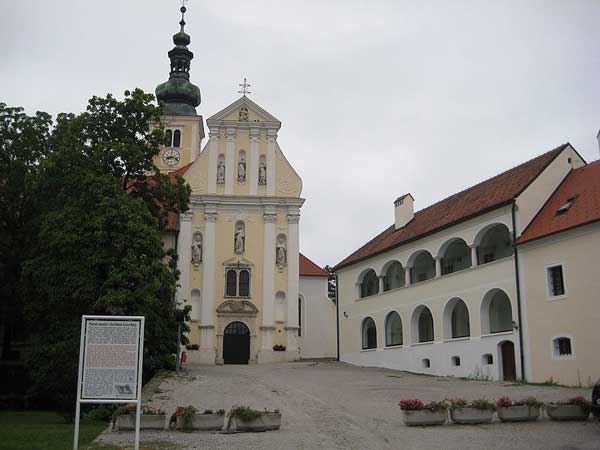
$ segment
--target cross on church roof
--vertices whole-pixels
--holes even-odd
[[[243,83],[241,83],[238,85],[242,88],[237,92],[243,94],[243,96],[246,96],[246,94],[250,94],[252,92],[247,88],[251,87],[251,84],[247,83],[247,79],[245,77]]]

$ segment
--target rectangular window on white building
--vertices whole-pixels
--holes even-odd
[[[570,357],[573,355],[572,348],[571,339],[567,337],[559,337],[554,339],[553,340],[553,352],[555,357]]]
[[[556,297],[565,295],[565,290],[562,265],[555,265],[557,266],[547,267],[547,274],[548,290],[550,297]]]

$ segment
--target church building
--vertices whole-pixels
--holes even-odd
[[[205,364],[239,364],[287,361],[313,357],[335,357],[335,306],[327,295],[328,274],[299,253],[302,180],[288,161],[278,143],[279,120],[249,98],[245,80],[241,97],[206,120],[208,141],[201,147],[205,134],[203,118],[197,111],[201,101],[199,88],[190,82],[190,63],[194,55],[188,48],[190,37],[184,30],[186,8],[182,7],[181,30],[173,36],[175,47],[168,53],[171,63],[170,79],[156,88],[157,99],[165,104],[164,119],[166,141],[155,161],[161,172],[182,176],[192,189],[189,211],[171,219],[169,230],[164,237],[165,245],[177,250],[180,275],[178,297],[179,303],[192,305],[189,362]]]

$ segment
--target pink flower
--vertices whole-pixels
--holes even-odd
[[[400,406],[402,410],[421,410],[425,407],[422,401],[418,399],[401,399],[399,403],[399,407]]]
[[[510,398],[507,396],[502,396],[504,397],[500,397],[497,401],[497,406],[500,407],[508,407],[512,406],[512,402]]]

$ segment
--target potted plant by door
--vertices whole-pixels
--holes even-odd
[[[497,400],[497,414],[499,419],[504,422],[536,421],[540,414],[540,408],[544,404],[533,397],[513,402],[509,397],[504,396]]]
[[[194,407],[190,405],[185,407],[178,407],[171,418],[171,423],[174,424],[176,430],[188,431],[195,430],[207,431],[212,430],[221,430],[224,423],[224,416],[225,412],[223,409],[215,411],[208,409],[201,413]]]
[[[450,417],[454,423],[463,424],[473,424],[490,423],[493,417],[494,410],[496,409],[496,404],[485,399],[479,399],[468,402],[461,398],[455,398],[453,399],[449,399],[450,407]]]
[[[438,402],[434,401],[424,404],[420,399],[401,399],[399,404],[404,416],[404,423],[408,426],[424,426],[441,425],[445,423],[447,419],[448,402],[444,401]]]
[[[561,421],[574,420],[588,420],[591,409],[591,403],[583,397],[579,396],[573,398],[553,403],[546,404],[546,410],[549,417],[553,420]]]
[[[152,429],[159,430],[164,429],[166,424],[166,414],[162,409],[146,406],[142,408],[140,419],[140,429],[144,429],[148,430]],[[116,427],[119,431],[134,430],[136,421],[136,404],[127,404],[117,409],[113,415],[113,429]]]
[[[227,415],[227,419],[223,428],[223,432],[229,433],[242,432],[252,432],[274,430],[280,429],[281,424],[281,414],[278,410],[270,411],[266,409],[262,411],[254,410],[246,406],[234,406]]]

